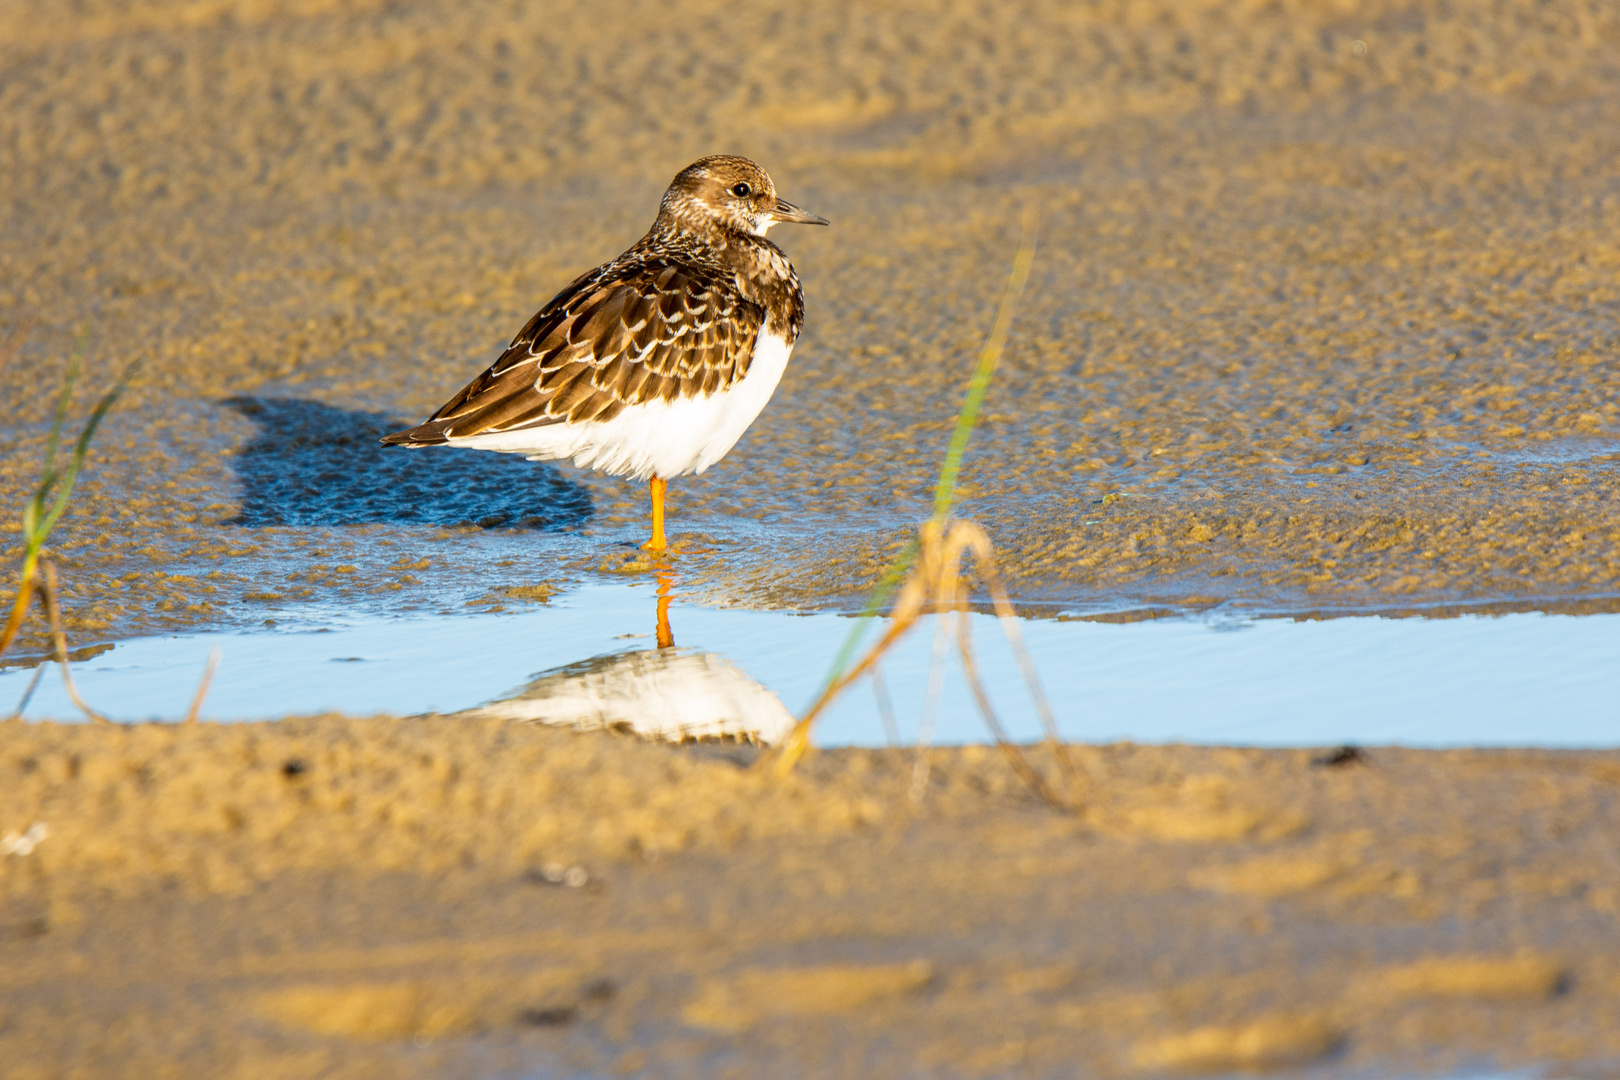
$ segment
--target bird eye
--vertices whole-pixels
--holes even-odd
[[[731,193],[738,198],[746,198],[752,194],[752,188],[747,182],[739,182],[730,188]]]

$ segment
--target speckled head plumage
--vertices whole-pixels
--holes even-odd
[[[780,198],[768,173],[755,162],[739,156],[717,155],[700,159],[678,173],[665,193],[660,208],[659,225],[695,234],[714,231],[763,237],[771,226],[778,223],[828,224],[826,220],[806,212]]]

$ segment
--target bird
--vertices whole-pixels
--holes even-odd
[[[780,198],[767,171],[746,157],[718,155],[700,158],[673,177],[647,234],[617,258],[577,277],[528,321],[497,360],[421,424],[381,438],[384,445],[468,447],[523,455],[530,460],[570,460],[577,466],[649,483],[652,533],[643,550],[665,552],[664,503],[669,480],[703,472],[726,455],[767,404],[782,377],[804,322],[804,298],[797,273],[785,253],[765,235],[777,223],[828,225],[829,221]]]

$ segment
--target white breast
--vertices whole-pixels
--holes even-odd
[[[565,424],[448,439],[451,445],[523,454],[531,460],[571,459],[575,465],[611,474],[643,480],[655,475],[665,480],[704,471],[727,454],[772,396],[789,360],[793,346],[766,323],[758,335],[748,373],[742,381],[713,395],[626,407],[612,421]]]

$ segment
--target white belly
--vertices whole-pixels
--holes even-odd
[[[451,445],[523,454],[531,460],[570,459],[577,466],[641,480],[655,475],[664,480],[704,471],[728,452],[768,402],[784,371],[793,347],[766,324],[759,333],[748,372],[741,382],[709,396],[625,407],[612,421],[563,424],[448,439]]]

